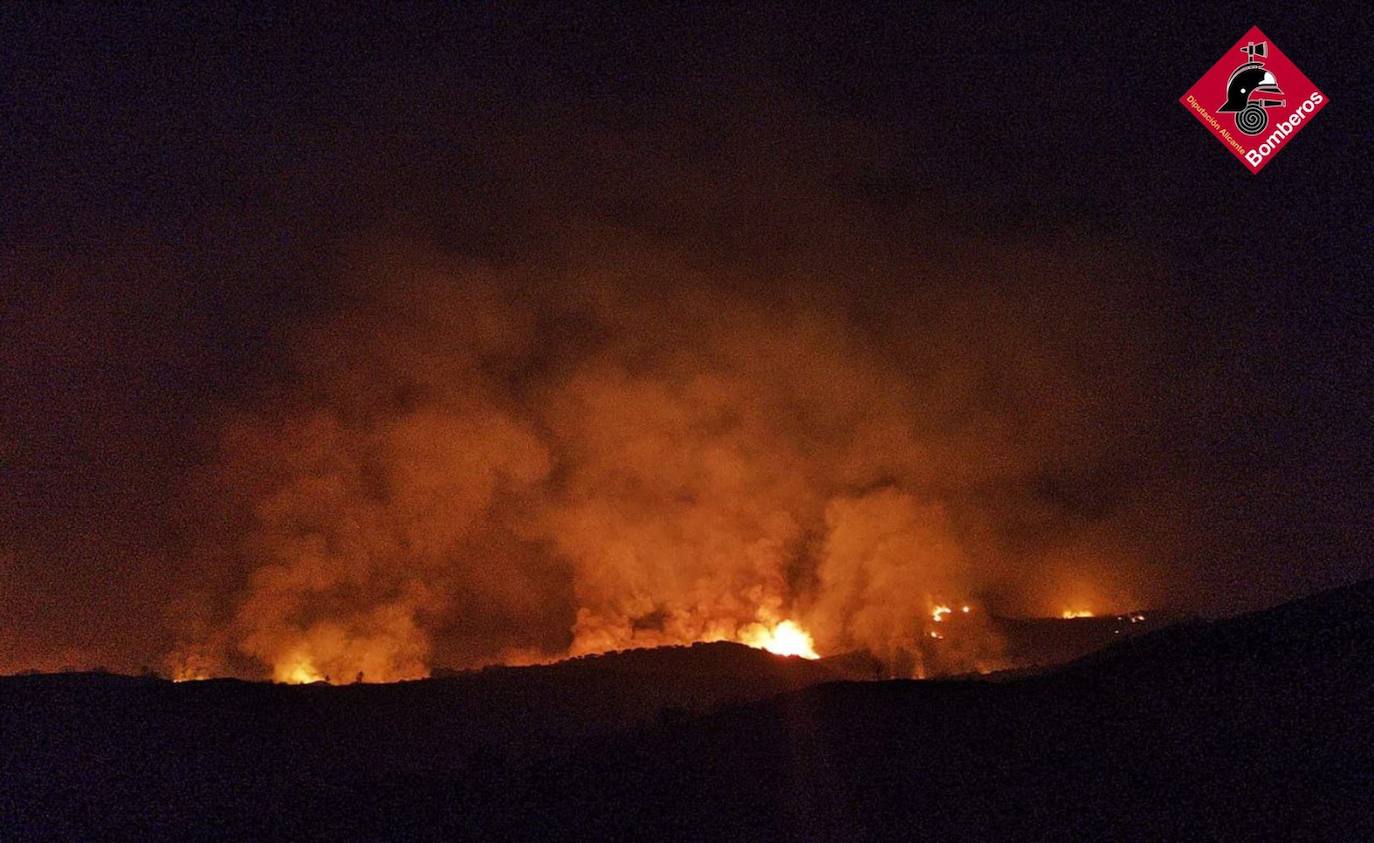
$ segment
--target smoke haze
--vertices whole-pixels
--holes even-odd
[[[1054,255],[1011,246],[962,248],[959,265],[982,280],[964,284],[897,232],[857,227],[857,208],[792,194],[788,207],[804,219],[850,219],[842,234],[798,233],[790,267],[756,269],[748,253],[696,254],[692,240],[591,222],[554,226],[530,234],[539,247],[498,264],[443,254],[431,244],[387,236],[350,244],[329,271],[340,280],[336,307],[283,333],[289,376],[265,384],[237,408],[221,433],[212,478],[242,532],[232,536],[234,565],[247,572],[224,625],[173,654],[174,667],[207,657],[216,672],[242,655],[279,678],[392,679],[425,675],[431,666],[536,660],[629,647],[739,638],[750,626],[792,619],[811,631],[822,654],[867,649],[906,671],[995,667],[997,642],[982,634],[967,649],[921,654],[933,606],[953,601],[1005,612],[1057,611],[1066,601],[1116,611],[1152,600],[1146,564],[1172,552],[1159,536],[1132,535],[1157,514],[1141,492],[1154,470],[1148,363],[1150,332],[1130,294],[1130,269],[1109,264],[1102,244],[1064,242]],[[846,279],[881,274],[885,299],[902,310],[879,315],[850,299]]]
[[[2,12],[13,110],[0,210],[0,672],[72,666],[338,681],[417,677],[435,668],[535,661],[614,648],[757,635],[786,619],[802,626],[822,655],[869,649],[899,674],[932,674],[997,666],[1000,651],[986,617],[1164,607],[1224,614],[1370,574],[1368,391],[1368,284],[1368,191],[1350,187],[1364,148],[1292,151],[1265,175],[1266,192],[1201,171],[1196,131],[1174,100],[1215,49],[1142,9],[1113,20],[999,11],[995,16],[837,10],[824,22],[769,7],[611,14],[592,9],[338,10],[331,16],[160,8],[15,6]],[[1160,47],[1132,60],[1153,88],[1139,99],[1110,97],[1120,44],[1146,38]],[[1310,44],[1283,42],[1321,80],[1321,51],[1348,56],[1324,34]],[[935,608],[968,604],[962,636],[931,637]],[[1082,75],[1064,74],[1057,42],[1073,45]],[[1365,125],[1334,105],[1320,123]],[[1164,134],[1122,134],[1143,118]]]

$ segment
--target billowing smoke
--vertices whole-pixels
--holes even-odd
[[[7,131],[0,278],[0,672],[88,667],[281,678],[387,679],[492,662],[529,662],[617,647],[716,638],[756,641],[794,622],[824,655],[869,648],[895,672],[932,674],[998,665],[990,616],[1164,607],[1215,615],[1258,607],[1369,574],[1368,485],[1353,482],[1370,442],[1355,375],[1368,369],[1343,267],[1360,253],[1270,227],[1264,250],[1220,223],[1225,197],[1189,208],[1189,185],[1164,179],[1137,198],[1131,188],[1152,164],[1065,169],[1040,159],[1086,149],[1074,113],[982,94],[1020,80],[1017,62],[946,60],[978,28],[963,16],[917,17],[926,51],[900,33],[873,42],[873,17],[816,28],[808,15],[741,14],[743,3],[711,15],[515,14],[467,3],[471,14],[273,15],[248,28],[233,16],[127,11],[127,4],[9,15],[7,94],[22,104]],[[1207,266],[1230,268],[1213,291]]]
[[[262,387],[223,428],[215,480],[237,532],[229,551],[248,572],[224,622],[188,639],[172,658],[183,675],[220,672],[242,659],[282,681],[388,679],[424,676],[434,667],[530,661],[630,647],[728,639],[790,619],[809,631],[822,655],[867,649],[898,671],[919,674],[996,667],[998,646],[982,619],[990,612],[1056,611],[1073,600],[1106,610],[1149,599],[1141,561],[1160,549],[1160,537],[1143,534],[1150,441],[1144,410],[1148,331],[1136,323],[1127,284],[1102,283],[1107,268],[1093,245],[1065,242],[1058,256],[1005,246],[968,264],[984,281],[942,278],[939,264],[919,255],[884,260],[885,285],[878,308],[826,273],[852,279],[881,263],[852,233],[841,237],[853,250],[815,273],[755,266],[732,255],[692,255],[621,228],[569,228],[533,257],[501,262],[452,257],[414,240],[380,239],[345,253],[338,307],[288,331],[291,376]],[[942,604],[972,607],[957,639],[934,632],[931,612]]]

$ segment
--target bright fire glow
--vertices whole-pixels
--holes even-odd
[[[168,668],[168,674],[173,682],[179,683],[184,682],[205,680],[212,677],[214,663],[203,652],[194,649],[186,651],[179,651],[169,657]]]
[[[762,624],[754,624],[744,630],[740,636],[741,642],[749,646],[765,650],[778,655],[789,656],[797,656],[808,659],[818,659],[819,655],[815,652],[812,636],[791,620],[784,620],[769,628]]]
[[[937,623],[942,622],[944,616],[949,614],[953,611],[950,606],[938,605],[932,611],[932,615],[933,621]]]
[[[315,682],[324,681],[325,677],[315,669],[308,658],[298,658],[277,664],[274,670],[274,680],[279,683],[294,684],[307,684]]]
[[[1066,609],[1061,614],[1061,618],[1066,619],[1089,618],[1094,617],[1094,612],[1087,610],[1078,610]]]

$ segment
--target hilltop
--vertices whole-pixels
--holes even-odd
[[[0,832],[16,838],[201,837],[382,838],[574,836],[588,838],[851,838],[855,836],[1242,838],[1275,835],[1354,840],[1372,834],[1370,784],[1374,771],[1374,582],[1365,582],[1236,619],[1183,623],[1134,637],[1051,672],[1005,681],[840,681],[827,663],[781,658],[730,643],[634,651],[528,668],[490,668],[445,678],[387,685],[282,686],[226,680],[185,683],[89,674],[0,678]]]

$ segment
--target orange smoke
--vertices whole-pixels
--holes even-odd
[[[1004,289],[983,313],[973,302],[947,302],[925,327],[922,349],[897,354],[857,329],[834,302],[778,299],[705,283],[691,288],[629,280],[636,272],[659,279],[682,260],[674,254],[611,254],[603,275],[419,261],[404,247],[355,263],[348,306],[298,331],[292,347],[295,378],[238,414],[223,430],[217,480],[243,534],[233,549],[249,570],[226,623],[177,652],[198,652],[194,675],[224,672],[245,659],[281,682],[389,681],[427,676],[431,667],[523,662],[634,647],[726,640],[807,658],[867,649],[903,676],[994,669],[1002,649],[979,602],[989,595],[1013,607],[1050,599],[1056,582],[1114,580],[1135,558],[1108,524],[1041,495],[1035,477],[1111,456],[1091,426],[1112,391],[1086,389],[1032,329],[1008,327]],[[954,338],[982,331],[1010,350],[996,359],[960,348]],[[1040,309],[1037,318],[1059,327],[1060,312]]]

